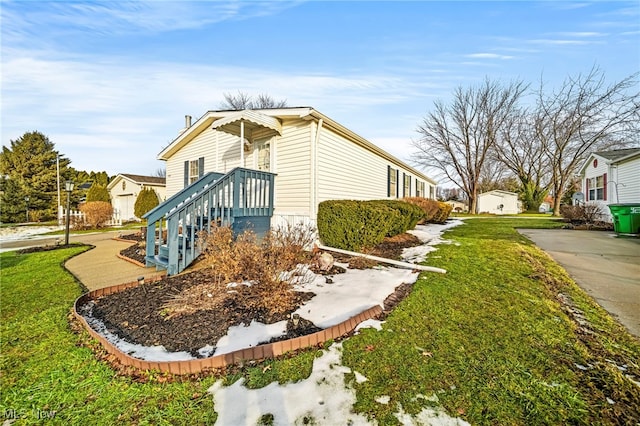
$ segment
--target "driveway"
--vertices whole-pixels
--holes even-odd
[[[640,238],[618,237],[613,232],[547,229],[519,229],[520,233],[527,237],[548,254],[568,272],[578,285],[582,288],[635,336],[640,337]]]

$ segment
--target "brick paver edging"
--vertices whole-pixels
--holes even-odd
[[[148,266],[134,259],[124,256],[117,252],[116,256],[121,259],[129,262],[137,266],[139,266],[145,268]],[[123,242],[134,244],[138,243],[137,242],[133,240],[126,239],[124,238],[114,237],[113,240]]]
[[[206,358],[182,361],[164,361],[160,362],[140,360],[122,352],[89,325],[84,317],[78,313],[78,307],[96,298],[114,293],[137,286],[139,282],[133,282],[94,290],[79,297],[74,304],[73,314],[94,338],[98,340],[109,354],[115,356],[122,365],[134,367],[141,370],[157,370],[179,375],[198,373],[205,370],[216,369],[246,361],[277,357],[288,352],[322,344],[330,340],[339,338],[353,331],[361,322],[375,317],[382,313],[382,308],[377,305],[366,310],[338,324],[315,333],[287,340],[256,346]],[[152,283],[162,278],[154,277],[151,281]]]

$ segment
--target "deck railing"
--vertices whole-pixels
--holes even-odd
[[[275,174],[242,168],[236,168],[225,175],[214,173],[208,174],[145,215],[147,221],[146,254],[147,266],[155,265],[160,268],[166,268],[168,276],[180,273],[198,257],[202,251],[199,236],[200,231],[209,231],[214,223],[220,226],[231,226],[236,234],[248,227],[258,225],[258,234],[266,228],[273,213],[274,187]],[[166,227],[166,237],[162,230]]]

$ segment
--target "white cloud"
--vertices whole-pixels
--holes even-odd
[[[52,52],[9,49],[3,59],[3,129],[2,145],[30,130],[39,130],[48,135],[60,151],[72,160],[76,168],[90,170],[107,170],[111,175],[122,171],[148,173],[160,165],[155,158],[160,149],[176,136],[185,114],[199,116],[208,110],[219,108],[223,93],[241,90],[252,94],[266,92],[278,99],[287,99],[290,106],[312,106],[351,128],[363,121],[371,123],[371,114],[389,114],[389,108],[429,94],[439,84],[376,73],[341,75],[301,73],[238,67],[176,63],[149,63],[135,64],[125,58],[88,56],[59,58]],[[402,129],[362,124],[368,138],[382,130],[396,134],[413,133],[413,122]],[[394,145],[391,150],[394,155],[403,157],[402,145]]]
[[[506,55],[502,55],[494,53],[476,53],[472,54],[469,54],[465,56],[469,58],[480,59],[494,59],[507,60],[515,58],[513,57],[515,56]]]

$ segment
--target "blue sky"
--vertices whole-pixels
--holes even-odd
[[[588,72],[595,64],[605,72],[608,81],[620,80],[640,70],[640,2],[597,1],[498,1],[324,2],[320,1],[82,2],[1,1],[2,68],[2,145],[7,145],[27,131],[38,130],[47,135],[78,170],[149,174],[164,166],[155,155],[177,135],[187,113],[195,118],[220,107],[225,92],[267,93],[276,99],[286,99],[290,106],[311,106],[400,158],[409,162],[418,124],[437,99],[447,100],[456,87],[470,87],[487,78],[508,82],[517,78],[538,87],[541,78],[550,89],[559,86],[566,77]]]

